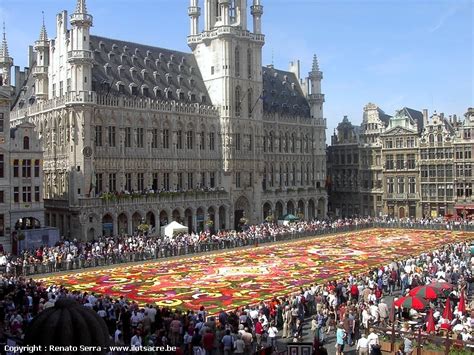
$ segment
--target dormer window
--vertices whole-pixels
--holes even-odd
[[[172,80],[172,76],[168,73],[166,75],[166,80],[168,84],[170,84]]]
[[[166,89],[166,97],[169,99],[173,99],[173,94],[171,89]]]
[[[138,86],[136,84],[132,83],[130,85],[130,90],[131,94],[136,96],[137,95],[139,94],[138,90]]]
[[[195,80],[192,78],[190,78],[189,81],[190,86],[193,87],[195,86]]]
[[[159,57],[157,57],[161,60],[165,59],[164,58],[164,54],[160,52],[159,55]]]
[[[134,52],[136,57],[137,56],[138,56],[140,52],[141,51],[137,48],[136,47]]]
[[[178,75],[177,77],[178,85],[181,85],[182,83],[182,79],[183,79],[181,75]]]
[[[158,68],[160,65],[160,61],[161,63],[160,59],[156,59],[155,62],[155,66]]]
[[[155,82],[159,82],[160,75],[159,74],[156,70],[155,72],[154,70],[153,75]]]
[[[186,59],[187,58],[183,57],[181,59],[181,64],[185,64],[186,63]]]
[[[168,70],[170,70],[171,71],[173,67],[173,64],[170,60],[167,64]]]
[[[117,89],[120,94],[125,94],[125,86],[122,82],[118,82],[117,85]]]
[[[138,57],[135,55],[133,55],[132,58],[132,64],[135,65],[138,63]]]
[[[185,68],[184,65],[180,64],[179,66],[179,70],[180,72],[184,72]]]
[[[146,67],[150,65],[151,60],[148,58],[144,58],[144,66]]]
[[[142,77],[145,82],[147,79],[147,75],[148,77],[147,73],[148,73],[146,69],[143,69],[141,72]]]
[[[119,76],[123,76],[124,74],[124,68],[121,64],[119,67],[118,65],[118,70]]]
[[[155,87],[154,90],[155,96],[158,98],[162,98],[162,92],[160,88],[159,87]]]
[[[149,97],[150,95],[148,86],[144,85],[142,85],[142,95],[146,97]]]
[[[192,74],[194,74],[195,69],[194,68],[192,65],[189,69],[189,73]]]
[[[179,99],[180,100],[185,100],[185,95],[183,91],[179,90],[177,91]]]
[[[111,51],[111,52],[108,53],[108,57],[111,62],[115,56],[115,53]]]
[[[189,97],[190,95],[190,101],[192,102],[196,102],[196,94],[192,93],[190,93]]]
[[[133,68],[130,68],[130,74],[132,78],[133,79],[134,79],[137,72],[136,68],[135,67],[131,67]]]
[[[201,99],[201,103],[204,104],[208,103],[207,102],[207,97],[204,95],[202,95]]]
[[[126,54],[122,54],[121,57],[121,63],[125,63],[127,59],[127,55]]]
[[[103,41],[99,41],[99,48],[101,49],[105,49],[105,43]]]
[[[113,44],[112,46],[112,50],[114,50],[115,51],[119,49],[117,48],[119,48],[117,44]]]
[[[129,50],[128,46],[124,45],[126,46],[123,46],[123,53],[128,53],[128,48]]]
[[[146,55],[147,57],[151,57],[152,56],[152,52],[149,50],[147,50]]]
[[[173,53],[170,57],[170,61],[173,62],[175,58],[175,56]]]
[[[109,76],[111,73],[111,67],[109,63],[106,63],[104,66],[104,70],[106,75]]]

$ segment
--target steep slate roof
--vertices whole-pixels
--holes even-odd
[[[405,107],[402,109],[418,126],[418,132],[422,132],[423,128],[423,114],[422,112],[409,108]]]
[[[302,91],[295,73],[280,70],[269,67],[262,67],[263,79],[263,105],[264,111],[269,113],[276,112],[297,115],[304,117],[310,117],[310,107]]]
[[[392,116],[389,115],[385,113],[382,109],[378,108],[377,109],[377,110],[379,114],[379,118],[385,125],[387,127]]]
[[[98,92],[113,92],[118,93],[117,83],[121,82],[124,86],[124,93],[131,95],[130,84],[137,86],[138,91],[137,95],[142,95],[142,85],[146,85],[150,97],[165,100],[173,100],[185,102],[202,102],[202,97],[206,97],[204,103],[212,104],[193,54],[139,44],[96,36],[90,36],[91,49],[94,53],[95,62],[92,73],[93,77],[93,89]],[[167,91],[171,91],[171,98],[166,93]],[[106,66],[109,67],[106,73]],[[182,94],[178,94],[178,89]]]
[[[15,99],[13,105],[13,110],[27,107],[35,103],[35,99],[34,93],[35,89],[34,87],[35,83],[35,79],[33,76],[33,70],[29,70],[28,75],[25,81],[22,85],[23,85]],[[36,65],[36,61],[32,67],[34,68]]]

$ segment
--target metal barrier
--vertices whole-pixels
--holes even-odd
[[[214,241],[185,246],[157,246],[151,251],[129,252],[120,254],[116,253],[114,254],[86,259],[79,257],[69,261],[53,262],[47,260],[40,264],[26,265],[27,266],[18,265],[14,271],[16,275],[21,275],[26,276],[59,272],[78,270],[93,267],[99,267],[118,264],[125,263],[164,259],[174,257],[196,254],[200,254],[213,251],[219,251],[270,243],[291,241],[311,237],[358,231],[373,228],[413,229],[430,230],[451,230],[470,231],[474,232],[474,225],[452,225],[438,224],[406,223],[397,222],[389,223],[372,222],[356,225],[344,226],[336,228],[326,227],[314,230],[287,233],[275,235],[268,235],[260,237],[250,236],[244,239],[241,238],[237,239],[218,241]]]

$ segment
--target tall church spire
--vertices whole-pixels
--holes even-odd
[[[80,14],[87,14],[86,0],[77,0],[77,3],[75,13]]]
[[[11,86],[10,77],[11,69],[13,65],[13,59],[9,55],[8,44],[6,38],[5,22],[3,25],[3,35],[2,44],[0,50],[0,86]]]
[[[318,61],[317,56],[315,53],[313,59],[312,70],[313,72],[317,72],[320,71],[319,65]]]
[[[2,46],[0,50],[0,57],[5,58],[9,58],[8,44],[7,43],[6,37],[5,22],[3,22],[3,33]]]
[[[43,18],[42,27],[41,27],[39,40],[45,42],[43,41],[47,41],[48,37],[46,29],[44,15],[44,10],[43,12]]]

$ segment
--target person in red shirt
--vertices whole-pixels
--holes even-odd
[[[354,301],[358,302],[359,295],[359,291],[358,287],[356,283],[354,283],[351,285],[350,292],[351,296],[351,300],[356,300]]]
[[[203,347],[206,351],[206,354],[212,354],[213,352],[215,337],[214,333],[210,330],[208,329],[203,336],[202,342],[203,346]]]
[[[257,349],[261,348],[262,337],[263,333],[263,324],[262,326],[263,319],[258,320],[258,318],[255,324],[255,332],[257,345]]]

